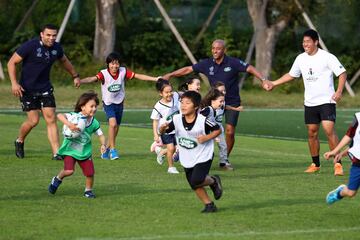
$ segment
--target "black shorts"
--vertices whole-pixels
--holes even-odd
[[[317,106],[311,107],[304,106],[305,108],[304,114],[305,124],[318,124],[322,121],[331,121],[335,122],[336,120],[336,104],[325,104]]]
[[[160,136],[161,138],[162,143],[166,145],[167,144],[174,144],[174,146],[176,145],[176,141],[175,134],[163,134]]]
[[[27,112],[33,110],[41,110],[41,108],[46,107],[56,108],[55,98],[51,89],[48,91],[40,93],[24,93],[22,97],[20,97],[20,101],[22,106],[22,111]]]
[[[204,182],[204,181],[206,177],[209,173],[211,167],[212,161],[212,159],[209,160],[205,162],[196,164],[193,168],[184,168],[184,172],[185,170],[187,180],[190,186],[193,190],[197,188],[197,186]]]
[[[236,127],[238,121],[239,115],[239,111],[231,110],[225,110],[225,123],[233,126]],[[237,107],[239,106],[234,106]]]

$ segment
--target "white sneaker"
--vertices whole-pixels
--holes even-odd
[[[167,172],[171,174],[179,174],[178,169],[177,171],[176,167],[169,167]]]
[[[161,165],[165,162],[164,161],[165,156],[160,154],[160,153],[161,152],[157,153],[157,158],[156,159],[158,164]]]

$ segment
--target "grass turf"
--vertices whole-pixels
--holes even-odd
[[[13,152],[13,143],[23,116],[0,114],[1,129],[0,146],[1,159],[0,164],[0,216],[0,239],[207,239],[212,238],[227,239],[354,239],[358,237],[360,229],[357,223],[360,216],[358,209],[358,199],[345,199],[331,206],[325,204],[325,195],[340,184],[347,182],[349,161],[344,159],[345,177],[333,177],[332,163],[323,161],[321,174],[309,175],[302,173],[309,162],[308,151],[306,141],[290,141],[241,136],[237,137],[231,160],[236,169],[234,172],[221,172],[217,168],[218,159],[216,155],[211,172],[221,175],[224,188],[223,198],[216,202],[220,212],[213,214],[200,214],[202,206],[188,186],[183,171],[177,176],[166,174],[166,166],[160,166],[156,163],[155,155],[149,152],[152,136],[151,129],[121,127],[118,140],[121,157],[118,161],[100,160],[98,151],[94,152],[96,173],[95,182],[95,191],[97,198],[92,200],[82,197],[84,186],[84,178],[78,165],[74,175],[65,180],[54,197],[47,192],[47,187],[51,179],[62,167],[62,162],[52,161],[43,120],[30,134],[25,145],[26,159],[16,159]],[[98,141],[94,137],[94,150],[98,148]],[[322,153],[328,147],[322,144]]]

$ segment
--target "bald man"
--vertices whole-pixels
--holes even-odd
[[[241,104],[239,84],[239,72],[246,72],[251,74],[262,81],[262,86],[267,81],[263,75],[251,65],[237,58],[230,57],[225,54],[226,50],[225,41],[217,38],[212,44],[212,57],[203,60],[191,66],[186,66],[163,76],[164,79],[169,79],[173,77],[180,77],[194,72],[206,75],[212,87],[217,81],[224,82],[226,91],[225,100],[226,105],[237,109]],[[228,158],[232,150],[235,140],[235,131],[239,115],[239,111],[227,109],[225,111],[225,121],[226,123],[225,130]],[[227,158],[226,163],[220,163],[220,168],[227,170],[234,170]]]

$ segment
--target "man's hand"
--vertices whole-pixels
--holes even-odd
[[[78,77],[74,78],[74,86],[77,88],[79,88],[81,84],[80,79],[81,78]]]
[[[25,91],[20,84],[16,83],[12,84],[12,94],[16,97],[21,97],[23,96],[23,92]]]
[[[332,99],[337,102],[341,100],[342,96],[342,92],[341,91],[337,91],[333,94]]]

